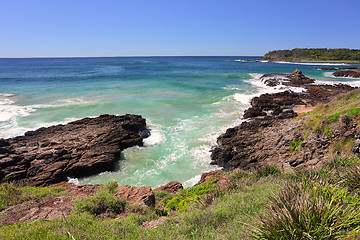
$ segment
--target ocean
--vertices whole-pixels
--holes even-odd
[[[249,107],[251,98],[266,92],[276,92],[284,89],[266,87],[258,78],[264,73],[290,73],[298,67],[306,76],[316,79],[318,83],[344,82],[356,86],[360,86],[360,80],[335,78],[331,77],[331,71],[319,71],[320,67],[337,65],[335,64],[307,64],[263,62],[243,62],[238,59],[254,60],[258,57],[115,57],[113,58],[45,58],[23,59],[0,59],[0,138],[7,138],[21,135],[30,130],[68,122],[86,117],[94,117],[103,114],[113,114],[120,115],[128,113],[141,115],[146,118],[148,127],[151,131],[151,136],[144,140],[144,146],[131,148],[124,150],[114,172],[106,172],[79,180],[79,184],[101,184],[116,180],[119,185],[150,186],[154,188],[172,181],[179,181],[186,187],[193,185],[200,179],[201,174],[217,168],[210,165],[210,150],[216,143],[217,137],[227,129],[241,123],[244,110]],[[302,89],[291,89],[298,92]]]

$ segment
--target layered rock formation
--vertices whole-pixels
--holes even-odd
[[[41,186],[59,182],[66,180],[67,175],[75,177],[86,176],[106,171],[113,171],[115,162],[120,159],[120,151],[131,146],[143,144],[143,138],[149,135],[146,131],[146,123],[145,119],[138,115],[125,115],[121,116],[109,115],[102,115],[95,118],[86,118],[63,125],[59,125],[27,132],[22,136],[6,139],[0,139],[0,179],[5,179],[8,181],[20,181],[27,185]]]

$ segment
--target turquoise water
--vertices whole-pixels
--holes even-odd
[[[20,135],[29,130],[33,130],[40,127],[63,123],[89,116],[97,116],[101,114],[139,114],[146,118],[148,126],[152,134],[146,139],[144,147],[135,147],[125,150],[115,172],[107,172],[79,180],[81,184],[105,183],[115,180],[122,185],[127,184],[139,186],[148,185],[156,187],[174,180],[189,186],[197,182],[202,173],[216,168],[209,165],[211,146],[216,145],[216,138],[228,128],[240,124],[243,110],[247,108],[251,97],[266,92],[278,91],[264,86],[257,80],[263,73],[289,73],[298,68],[305,74],[320,81],[340,81],[358,85],[357,81],[350,79],[337,79],[329,77],[329,73],[317,70],[322,65],[304,65],[283,63],[243,62],[235,61],[239,59],[254,59],[254,57],[141,57],[127,58],[77,58],[31,59],[0,59],[0,137],[6,138]]]

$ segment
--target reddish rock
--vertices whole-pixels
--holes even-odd
[[[178,191],[179,189],[183,189],[183,185],[180,182],[174,181],[170,182],[169,183],[159,187],[153,190],[156,191],[165,191],[170,193],[174,193]]]
[[[155,196],[150,186],[142,187],[139,188],[134,186],[126,185],[124,186],[119,186],[117,187],[117,191],[115,195],[117,197],[138,205],[145,206],[154,207],[155,205]]]
[[[221,174],[223,172],[220,170],[215,170],[202,174],[200,181],[197,183],[200,184],[205,183],[209,181],[210,179],[215,178],[220,179],[217,182],[217,184],[224,185],[228,184],[229,180],[228,177],[225,176]]]
[[[125,115],[121,116],[109,115],[102,115],[95,118],[86,118],[63,125],[59,125],[27,132],[23,136],[7,139],[0,139],[0,180],[5,178],[9,181],[18,181],[28,185],[42,186],[63,181],[69,176],[77,177],[86,176],[106,171],[113,171],[115,162],[120,158],[120,151],[128,147],[144,144],[142,138],[148,133],[139,133],[146,129],[145,119],[138,115]]]
[[[10,207],[0,212],[1,224],[14,224],[19,222],[32,221],[39,219],[44,219],[49,220],[58,218],[62,218],[70,214],[73,209],[74,197],[70,196],[61,196],[57,197],[40,200],[40,201],[36,200],[25,202],[21,204]]]

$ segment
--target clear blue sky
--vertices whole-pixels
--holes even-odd
[[[242,0],[93,0],[0,0],[0,57],[111,56],[200,55],[228,55],[233,56],[262,55],[270,50],[279,49],[290,49],[298,47],[360,48],[360,0],[306,0],[302,1]]]

